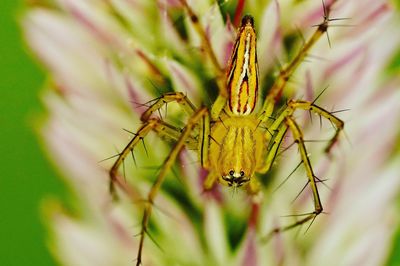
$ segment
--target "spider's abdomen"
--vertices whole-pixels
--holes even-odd
[[[233,49],[227,74],[227,87],[229,95],[228,106],[232,114],[237,115],[249,115],[254,109],[257,101],[258,85],[258,70],[256,48],[256,34],[254,29],[253,18],[250,16],[245,16],[242,21],[242,24],[238,32],[238,35]]]
[[[257,126],[257,120],[252,116],[243,116],[241,117],[230,117],[223,119],[223,122],[218,122],[211,128],[211,137],[209,153],[209,164],[220,177],[231,176],[237,177],[242,176],[250,179],[258,169],[263,165],[265,148],[266,144],[265,135]]]

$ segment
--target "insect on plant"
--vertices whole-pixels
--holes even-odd
[[[218,184],[235,188],[244,188],[250,197],[256,197],[261,189],[261,184],[256,175],[268,172],[271,168],[286,134],[290,131],[299,151],[299,155],[306,172],[313,199],[314,210],[288,226],[276,228],[271,232],[278,232],[287,230],[315,219],[323,210],[317,186],[320,181],[315,175],[307,151],[301,128],[293,115],[296,110],[308,111],[330,121],[335,126],[335,133],[326,148],[327,153],[337,140],[344,125],[343,121],[330,112],[310,101],[291,99],[286,102],[286,107],[277,113],[278,102],[289,79],[306,56],[313,45],[328,30],[329,14],[333,1],[328,6],[323,3],[324,11],[324,18],[296,56],[280,72],[263,100],[259,95],[259,80],[256,42],[256,34],[253,17],[249,15],[243,16],[229,62],[225,70],[220,68],[205,31],[202,27],[196,14],[185,1],[181,1],[195,29],[202,38],[202,48],[215,67],[219,93],[211,108],[195,106],[185,94],[178,92],[165,93],[155,100],[141,116],[142,125],[119,155],[110,171],[110,193],[115,193],[115,184],[124,187],[118,173],[124,161],[134,148],[151,131],[156,132],[160,137],[170,139],[174,144],[163,164],[154,183],[147,195],[141,226],[139,248],[137,256],[137,265],[141,264],[145,237],[148,229],[154,201],[167,174],[173,166],[183,148],[187,147],[196,149],[201,166],[209,172],[203,184],[204,190],[210,190]],[[177,127],[153,115],[170,102],[176,102],[190,117],[183,128]],[[260,108],[256,107],[260,101]]]

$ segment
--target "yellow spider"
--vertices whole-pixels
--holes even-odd
[[[326,32],[328,26],[330,6],[325,7],[325,18],[294,59],[280,71],[279,75],[267,94],[259,111],[255,112],[256,106],[259,99],[258,92],[259,84],[256,45],[256,35],[253,18],[248,15],[244,16],[237,33],[237,37],[225,75],[219,66],[210,44],[197,16],[184,0],[180,0],[195,27],[202,39],[203,48],[213,63],[217,72],[219,90],[219,94],[211,109],[204,107],[196,108],[183,93],[167,93],[158,98],[141,116],[142,125],[133,138],[119,155],[110,172],[110,190],[115,194],[114,183],[124,187],[118,176],[118,170],[125,159],[134,148],[150,131],[154,131],[160,136],[173,140],[175,144],[164,162],[156,180],[148,193],[141,227],[139,248],[137,258],[137,265],[141,265],[143,244],[148,227],[154,200],[166,176],[175,162],[181,150],[186,146],[196,146],[201,166],[209,172],[204,184],[204,189],[209,190],[217,183],[235,188],[244,187],[251,196],[257,195],[260,190],[260,184],[255,173],[265,173],[270,170],[282,141],[288,130],[292,133],[294,140],[298,147],[300,156],[308,177],[308,182],[313,193],[314,211],[306,215],[295,223],[282,228],[275,228],[273,232],[284,231],[311,220],[323,211],[316,184],[318,180],[315,176],[304,143],[302,131],[292,115],[296,109],[307,110],[327,119],[337,128],[335,134],[331,139],[326,149],[328,152],[336,140],[344,124],[341,120],[329,112],[311,102],[300,100],[289,100],[284,110],[278,114],[274,114],[274,108],[289,78],[300,64],[313,44]],[[170,102],[176,102],[191,116],[183,129],[179,129],[160,119],[151,115]],[[275,117],[271,122],[271,117]]]

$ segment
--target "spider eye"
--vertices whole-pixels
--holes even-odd
[[[230,176],[233,176],[234,175],[234,171],[232,170],[230,170],[229,173]]]
[[[244,171],[241,171],[240,174],[241,178],[242,177],[245,175]]]

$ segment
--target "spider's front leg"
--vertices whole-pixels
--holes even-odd
[[[226,88],[226,74],[224,69],[218,60],[217,56],[214,51],[210,40],[203,26],[200,22],[199,16],[195,13],[186,0],[179,0],[185,9],[195,30],[199,36],[201,40],[202,49],[203,49],[206,55],[210,60],[215,72],[216,81],[219,91],[217,98],[214,102],[211,111],[211,117],[213,121],[217,120],[224,107],[225,107],[228,96]]]
[[[291,61],[290,63],[289,63],[281,69],[274,83],[266,96],[262,110],[267,114],[261,117],[263,118],[262,122],[266,122],[268,118],[273,112],[274,107],[276,103],[280,98],[289,80],[308,54],[312,48],[317,42],[323,34],[327,32],[330,22],[336,19],[330,19],[329,17],[332,7],[338,0],[332,0],[329,4],[325,5],[324,1],[322,2],[323,6],[323,21],[319,24],[318,24],[316,29],[309,39],[306,41],[301,49]],[[328,39],[329,42],[329,36]]]
[[[175,145],[164,162],[162,167],[158,175],[156,180],[152,186],[147,196],[146,207],[145,205],[144,211],[141,230],[140,235],[140,239],[136,265],[139,266],[142,260],[142,252],[144,243],[145,233],[147,233],[150,218],[153,206],[154,200],[167,174],[171,169],[176,160],[177,157],[182,149],[185,145],[186,141],[190,138],[194,128],[199,125],[204,125],[204,119],[208,116],[208,112],[207,108],[203,107],[193,114],[190,118]],[[200,129],[200,131],[206,131],[206,129]],[[199,146],[203,145],[200,140]],[[205,132],[207,135],[208,137],[208,132]]]

